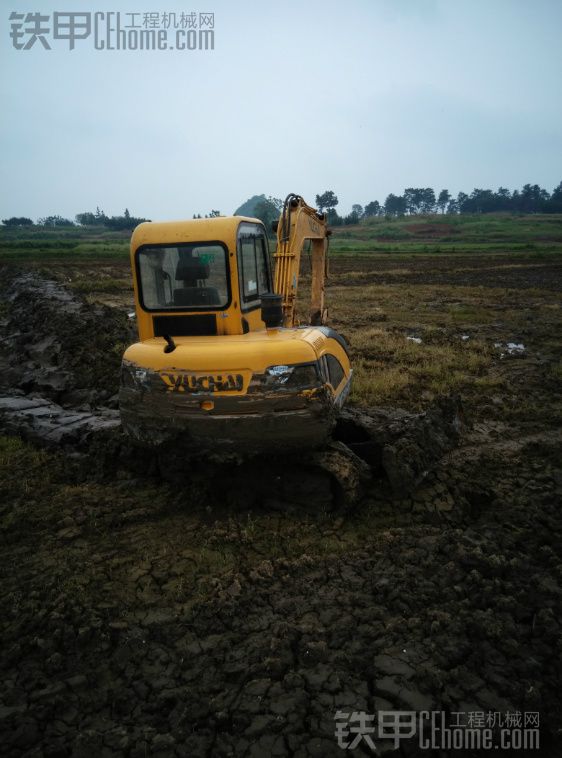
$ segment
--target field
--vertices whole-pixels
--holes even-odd
[[[328,293],[330,323],[350,340],[355,374],[350,406],[428,412],[446,397],[460,395],[465,418],[459,446],[440,458],[413,492],[397,497],[382,478],[374,478],[352,510],[334,506],[325,480],[270,464],[214,469],[198,465],[179,481],[159,461],[116,445],[111,436],[87,448],[40,445],[7,432],[0,438],[0,521],[2,578],[0,740],[7,756],[131,756],[335,756],[343,754],[334,736],[336,712],[441,711],[468,719],[476,713],[540,713],[540,749],[518,754],[559,756],[562,745],[562,422],[562,217],[493,217],[384,220],[334,231]],[[39,395],[84,412],[115,408],[120,354],[133,336],[127,314],[133,306],[126,236],[76,230],[1,232],[0,245],[2,272],[0,396]],[[60,283],[70,295],[47,320],[43,286],[22,284],[22,274]],[[430,755],[411,741],[402,741],[398,755]],[[363,741],[357,755],[374,754]]]

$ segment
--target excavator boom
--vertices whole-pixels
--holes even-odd
[[[327,319],[327,311],[324,306],[324,291],[327,268],[328,239],[329,233],[324,215],[308,205],[300,195],[289,194],[285,201],[281,217],[277,225],[277,249],[274,255],[275,263],[274,291],[282,296],[283,322],[284,327],[291,327],[295,325],[295,305],[299,281],[300,262],[305,242],[311,241],[311,297],[309,322],[312,326],[325,324]]]

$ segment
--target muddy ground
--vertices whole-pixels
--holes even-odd
[[[274,464],[216,469],[193,463],[182,483],[163,476],[164,463],[126,446],[110,424],[81,449],[72,435],[47,447],[8,434],[1,438],[0,524],[2,574],[0,752],[8,756],[131,756],[345,756],[335,739],[335,712],[397,710],[460,713],[540,713],[540,749],[512,754],[559,755],[561,750],[562,470],[560,419],[560,260],[487,260],[473,256],[446,262],[432,257],[380,262],[338,258],[333,267],[332,320],[356,341],[355,360],[362,361],[376,336],[361,337],[374,322],[393,336],[419,334],[423,345],[478,337],[486,347],[485,356],[461,388],[467,421],[459,446],[442,457],[414,490],[399,498],[384,475],[372,477],[360,502],[347,512],[336,506],[329,480],[316,472]],[[32,309],[6,285],[2,315],[2,392],[24,398],[41,397],[79,414],[113,417],[120,351],[130,337],[128,271],[123,265],[53,264],[39,274],[65,283],[71,293],[86,292],[78,333],[70,316],[54,324],[36,304]],[[406,384],[399,404],[412,411],[436,401],[429,383],[422,392],[416,380]],[[431,755],[405,739],[396,754]],[[374,755],[365,740],[349,754]],[[4,269],[4,286],[22,273]],[[508,352],[510,341],[525,343],[524,351]],[[380,749],[391,751],[392,743],[376,741]]]

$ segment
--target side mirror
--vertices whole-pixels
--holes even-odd
[[[282,296],[277,294],[268,293],[261,296],[261,317],[265,324],[267,329],[272,329],[280,327],[283,325],[283,319]]]

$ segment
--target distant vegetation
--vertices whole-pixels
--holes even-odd
[[[330,250],[335,253],[350,253],[370,255],[393,253],[414,254],[446,254],[469,253],[512,254],[521,253],[538,257],[562,251],[562,214],[488,214],[453,214],[407,215],[400,217],[379,216],[364,218],[357,224],[336,226],[330,242]]]
[[[363,217],[359,223],[335,225],[330,240],[330,250],[334,255],[347,254],[371,256],[394,254],[412,255],[503,254],[541,258],[562,252],[562,214],[444,214]],[[128,259],[130,231],[109,229],[104,225],[72,226],[3,225],[0,229],[0,260],[61,260],[90,261],[94,259]],[[271,239],[270,248],[275,246]]]
[[[254,196],[248,200],[235,210],[234,215],[246,216],[260,219],[264,224],[268,233],[271,233],[272,225],[278,218],[282,210],[283,202],[280,198],[267,197],[263,194]]]
[[[255,195],[250,198],[246,201],[239,207],[235,210],[233,215],[238,215],[242,216],[255,217],[255,210],[257,205],[262,201],[266,200],[266,196],[263,194],[261,195]]]
[[[525,184],[522,189],[512,191],[500,186],[497,191],[486,189],[475,189],[469,194],[460,191],[455,198],[446,188],[437,193],[431,188],[406,188],[401,195],[389,194],[383,203],[373,199],[364,205],[354,203],[349,214],[340,216],[336,209],[340,201],[334,191],[328,190],[315,196],[315,202],[319,210],[326,213],[329,223],[335,227],[355,224],[377,217],[395,218],[436,214],[457,216],[496,213],[523,214],[547,214],[562,213],[562,181],[550,193],[536,184]],[[113,231],[130,231],[148,219],[132,216],[127,208],[121,216],[108,216],[98,207],[94,212],[88,211],[76,214],[74,222],[57,214],[38,219],[36,224],[28,217],[13,217],[1,220],[4,227],[24,227],[37,226],[50,229],[80,227],[93,228],[98,227]],[[269,232],[273,223],[279,217],[283,204],[281,199],[262,194],[252,196],[234,211],[234,215],[246,216],[261,219]],[[221,211],[213,209],[203,217],[209,218],[222,216]],[[193,218],[203,218],[198,212]]]
[[[8,227],[29,226],[33,225],[33,221],[31,219],[24,217],[13,217],[11,218],[2,220],[2,224]]]
[[[521,190],[512,191],[501,186],[497,191],[486,189],[475,189],[469,194],[460,191],[455,198],[447,189],[442,189],[436,194],[432,188],[406,188],[402,195],[389,194],[383,204],[376,200],[370,200],[365,206],[353,203],[351,213],[340,217],[336,209],[339,203],[337,196],[331,189],[316,195],[315,202],[320,211],[326,212],[329,222],[332,226],[351,225],[357,224],[364,219],[379,217],[393,218],[406,216],[427,215],[436,213],[454,215],[499,213],[526,214],[545,213],[543,214],[562,213],[562,182],[550,193],[536,184],[525,184]],[[262,195],[254,195],[235,211],[235,215],[244,215],[260,218],[269,229],[271,219],[275,220],[282,206],[282,200]]]
[[[122,230],[132,231],[138,224],[148,220],[143,218],[132,216],[127,208],[122,215],[109,217],[98,207],[95,212],[86,212],[80,213],[75,216],[75,221],[70,220],[59,215],[54,215],[38,218],[36,226],[47,228],[76,227],[102,227],[105,229],[117,231]],[[33,222],[30,218],[24,217],[13,217],[11,218],[2,220],[2,224],[7,227],[13,227],[32,226]]]
[[[455,198],[447,189],[442,189],[437,195],[432,188],[406,188],[402,195],[389,194],[382,205],[377,199],[369,202],[364,206],[354,203],[350,214],[340,217],[336,210],[338,199],[333,191],[327,191],[316,196],[316,205],[322,211],[326,211],[331,226],[358,224],[363,219],[383,216],[388,218],[408,216],[427,215],[436,213],[454,215],[498,213],[527,214],[544,213],[562,213],[562,181],[551,193],[536,184],[525,184],[521,190],[512,191],[501,186],[497,191],[486,189],[475,189],[469,194],[460,191]]]

